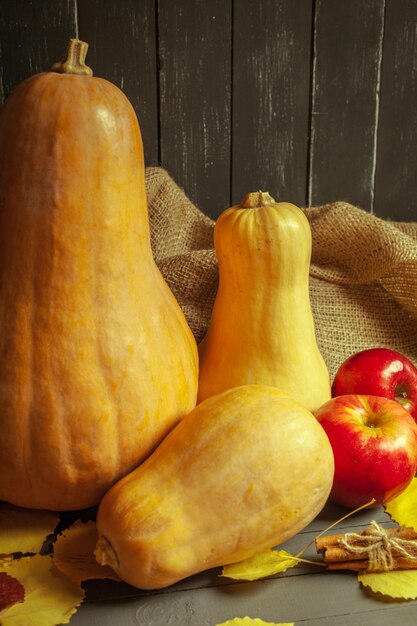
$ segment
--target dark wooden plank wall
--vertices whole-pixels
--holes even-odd
[[[387,2],[384,35],[384,53],[382,61],[381,87],[375,196],[375,210],[382,215],[400,218],[409,221],[417,221],[417,179],[416,175],[417,155],[417,2],[413,0],[391,0]]]
[[[416,0],[53,0],[0,0],[0,99],[6,98],[11,89],[27,76],[50,67],[62,55],[69,37],[77,36],[90,42],[88,61],[97,74],[119,85],[131,100],[141,123],[147,165],[159,164],[165,167],[201,209],[213,217],[250,190],[263,188],[277,197],[306,206],[343,199],[389,219],[417,221],[417,178],[414,172],[417,159],[417,4]]]
[[[375,152],[378,118],[378,96],[382,50],[384,19],[384,0],[351,0],[339,2],[332,0],[317,0],[315,16],[312,85],[312,108],[310,153],[309,204],[319,204],[335,198],[346,199],[360,206],[372,209],[374,200]]]
[[[309,126],[311,46],[313,10],[311,0],[268,0],[247,2],[235,1],[233,31],[232,170],[232,200],[238,202],[250,191],[261,189],[268,190],[276,199],[280,198],[304,205],[306,201]]]

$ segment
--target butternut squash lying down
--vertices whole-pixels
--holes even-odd
[[[248,385],[228,390],[201,403],[172,430],[150,457],[139,467],[112,487],[101,502],[97,520],[99,538],[95,553],[99,563],[110,565],[126,582],[143,589],[161,588],[205,569],[242,560],[284,541],[306,526],[322,510],[331,488],[334,470],[332,449],[324,431],[313,415],[284,392],[270,386]]]

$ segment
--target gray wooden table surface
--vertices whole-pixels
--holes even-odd
[[[88,583],[86,600],[71,621],[71,626],[168,626],[213,626],[235,617],[256,617],[268,622],[293,622],[297,626],[391,626],[395,624],[403,626],[417,626],[417,601],[383,601],[366,593],[357,580],[357,575],[352,572],[329,572],[321,567],[301,564],[274,577],[254,582],[238,582],[219,577],[220,569],[211,570],[189,578],[169,588],[153,592],[141,591],[120,583],[109,581],[96,581]],[[328,504],[322,512],[307,528],[280,547],[294,555],[316,537],[318,533],[346,513],[345,509]],[[393,525],[381,507],[380,509],[358,512],[354,517],[344,521],[328,534],[364,529],[373,519],[386,526]],[[319,560],[313,544],[303,557]]]

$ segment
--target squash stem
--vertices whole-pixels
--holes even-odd
[[[119,567],[120,563],[117,554],[114,549],[110,541],[103,535],[99,537],[99,538],[94,551],[94,555],[98,563],[103,566],[107,565],[111,567],[115,572]]]
[[[248,193],[242,201],[239,206],[241,208],[260,208],[272,204],[276,204],[274,199],[268,192],[258,191]]]
[[[78,39],[70,39],[64,59],[60,62],[54,64],[51,69],[55,72],[68,74],[72,74],[92,76],[93,74],[92,69],[85,64],[85,60],[88,48],[88,43],[85,42]]]

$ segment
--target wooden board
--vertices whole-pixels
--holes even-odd
[[[234,8],[233,35],[232,193],[232,203],[239,203],[248,192],[261,189],[270,193],[274,198],[306,205],[306,188],[309,123],[310,56],[313,4],[312,0],[284,0],[277,5],[276,0],[266,0],[262,2],[236,2]]]
[[[314,33],[314,55],[312,75],[312,100],[309,187],[309,205],[315,205],[340,200],[348,201],[368,210],[372,210],[375,167],[379,80],[382,55],[382,44],[385,0],[317,0]]]
[[[417,4],[414,0],[399,0],[395,2],[387,0],[381,85],[378,143],[375,194],[375,212],[382,217],[407,221],[417,221],[416,164],[417,158]]]
[[[38,72],[49,70],[52,64],[62,59],[69,39],[76,36],[77,29],[76,22],[76,0],[55,0],[47,3],[40,0],[34,0],[30,3],[26,0],[14,0],[9,2],[2,2],[0,13],[1,69],[2,96],[7,97],[12,89],[25,79]]]
[[[2,54],[1,41],[0,44],[0,107],[4,102],[5,96],[4,92],[3,79],[3,65]]]
[[[354,576],[348,573],[336,574],[327,573],[322,575],[304,574],[296,578],[282,576],[280,580],[271,580],[254,583],[233,584],[220,588],[215,586],[176,593],[164,593],[117,603],[109,602],[85,605],[71,620],[71,626],[124,626],[132,624],[143,626],[166,626],[170,624],[185,626],[215,626],[235,617],[257,617],[267,622],[294,622],[295,626],[392,626],[397,623],[403,626],[416,626],[417,610],[415,603],[382,605],[376,600],[364,594]]]
[[[231,44],[231,0],[212,0],[208,3],[204,0],[175,0],[159,0],[158,6],[159,20],[158,24],[160,69],[160,127],[161,161],[179,185],[185,189],[189,197],[208,214],[214,216],[229,205],[230,193],[230,128]]]

